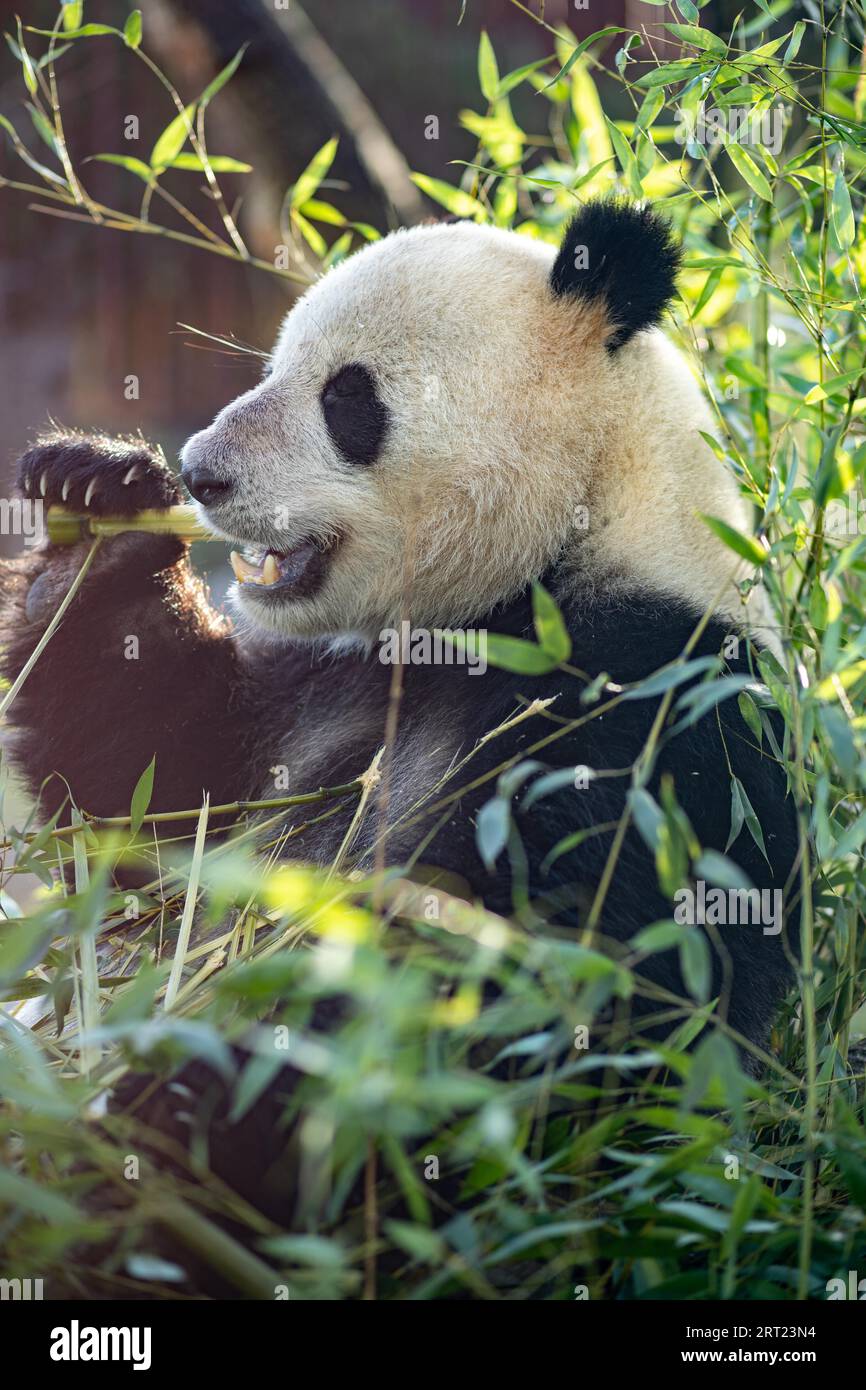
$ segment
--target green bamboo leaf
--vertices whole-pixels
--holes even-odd
[[[723,854],[713,850],[704,850],[694,863],[695,875],[713,886],[729,890],[750,890],[753,886],[749,878],[736,863]]]
[[[298,209],[293,209],[291,214],[293,222],[299,230],[316,257],[323,259],[327,252],[327,244],[321,234],[303,215]]]
[[[171,121],[159,137],[151,152],[150,165],[157,170],[166,167],[177,157],[187,140],[195,108],[194,105],[189,105]]]
[[[27,88],[31,95],[36,95],[38,86],[34,65],[29,55],[26,50],[22,49],[22,69],[24,81]]]
[[[53,933],[51,927],[42,922],[19,919],[14,930],[0,930],[0,986],[14,985],[30,970],[42,961],[51,943]]]
[[[836,244],[841,251],[847,250],[853,242],[855,233],[855,222],[851,200],[843,170],[839,169],[835,176],[831,201],[830,224]]]
[[[62,6],[61,15],[63,31],[80,29],[83,17],[83,0],[68,0]]]
[[[626,33],[631,31],[622,26],[609,26],[591,34],[578,43],[566,62],[554,78],[547,84],[547,88],[554,86],[559,80],[568,74],[576,63],[593,43],[617,33]],[[668,0],[659,0],[659,3],[666,3]],[[648,0],[649,3],[655,3],[655,0]]]
[[[685,932],[680,941],[679,957],[683,980],[690,995],[700,1003],[706,1003],[709,998],[711,977],[711,964],[708,944],[702,932],[691,928]]]
[[[635,122],[635,131],[642,130],[649,130],[664,106],[665,102],[665,93],[659,86],[647,93],[638,112]]]
[[[750,155],[740,146],[734,143],[730,143],[725,146],[728,155],[737,170],[748,185],[759,197],[768,202],[773,202],[773,194],[769,183],[766,178]]]
[[[808,405],[816,404],[832,395],[844,394],[846,389],[858,381],[863,374],[863,370],[860,366],[852,370],[832,377],[812,387],[806,394],[803,402]]]
[[[464,191],[456,188],[441,180],[422,174],[412,174],[411,178],[418,188],[433,200],[439,203],[455,216],[478,218],[486,216],[486,212],[482,203]]]
[[[328,225],[344,227],[347,225],[347,219],[340,211],[329,204],[319,200],[311,199],[302,206],[300,210],[304,216],[314,221],[323,222]]]
[[[0,126],[7,131],[16,143],[16,153],[27,165],[47,181],[67,188],[68,184],[65,179],[35,159],[18,140],[17,133],[10,120],[0,113]]]
[[[494,872],[498,857],[507,844],[511,823],[510,803],[502,797],[495,797],[484,804],[478,814],[476,825],[476,842],[479,854],[489,872]]]
[[[316,153],[289,191],[287,197],[291,209],[298,209],[313,196],[326,176],[334,160],[338,146],[338,139],[334,136]]]
[[[322,261],[322,268],[326,269],[337,264],[346,257],[350,250],[352,239],[351,231],[347,231],[338,238],[329,249]]]
[[[664,816],[659,806],[649,792],[642,788],[632,788],[628,794],[628,803],[637,829],[649,849],[656,852],[664,820]]]
[[[577,848],[589,838],[598,833],[596,827],[590,826],[571,833],[557,842],[549,852],[540,867],[541,875],[546,875],[551,867],[559,858]]]
[[[643,197],[643,192],[640,174],[634,154],[626,137],[609,117],[605,117],[610,137],[623,173],[628,180],[632,193],[638,198]]]
[[[142,12],[137,9],[131,12],[124,26],[123,34],[124,40],[128,47],[136,49],[140,46],[142,35]]]
[[[701,513],[701,517],[713,532],[733,551],[752,564],[763,566],[767,560],[767,553],[755,538],[740,532],[720,519]]]
[[[544,66],[548,60],[543,58],[517,68],[500,79],[497,96],[499,100],[509,93],[540,67]]]
[[[741,793],[741,783],[737,777],[731,776],[731,821],[729,834],[725,847],[725,854],[737,839],[742,829],[745,819],[745,812],[743,800]]]
[[[795,23],[790,40],[782,61],[785,67],[797,56],[806,29],[806,25],[804,21],[800,20]]]
[[[545,674],[555,669],[559,663],[539,646],[525,640],[497,634],[488,634],[486,645],[486,656],[488,664],[520,674],[531,675]]]
[[[648,677],[623,695],[623,700],[628,701],[649,698],[663,693],[710,670],[718,671],[722,665],[719,657],[705,656],[682,663],[676,662]]]
[[[719,36],[704,28],[699,27],[695,24],[666,23],[664,27],[684,41],[702,50],[723,56],[727,53],[727,45]]]
[[[555,601],[539,582],[534,582],[532,592],[532,600],[535,631],[542,651],[558,663],[568,661],[572,648],[572,642],[559,608]]]
[[[823,507],[834,497],[840,496],[845,491],[845,482],[842,471],[842,456],[838,446],[845,427],[844,422],[834,426],[827,431],[818,468],[816,472],[813,491],[817,505]]]
[[[35,128],[40,137],[58,158],[60,157],[60,149],[54,129],[39,109],[27,102],[28,111]]]
[[[154,177],[154,173],[150,166],[136,157],[107,153],[90,156],[93,161],[103,162],[125,168],[140,178],[146,183],[150,183]]]
[[[208,154],[208,163],[214,172],[251,172],[253,165],[228,157]],[[183,152],[170,161],[167,167],[193,171],[204,171],[204,165],[197,153],[191,152]]]
[[[691,311],[690,319],[695,320],[712,297],[720,281],[723,271],[721,267],[717,267],[708,274],[697,300]]]
[[[752,697],[744,690],[738,697],[738,705],[742,716],[749,729],[754,735],[759,745],[763,743],[763,729],[759,711]]]
[[[698,722],[710,710],[739,692],[751,683],[751,677],[744,675],[731,675],[705,682],[686,691],[677,701],[677,708],[687,711],[683,723],[686,728]]]
[[[481,30],[478,53],[478,70],[479,84],[483,95],[490,105],[497,100],[499,85],[499,70],[492,44],[486,30]]]
[[[739,787],[740,798],[743,806],[746,826],[765,860],[768,862],[762,828],[744,787],[740,782]]]
[[[138,780],[132,796],[130,810],[130,825],[132,836],[137,835],[140,829],[151,800],[153,789],[155,766],[155,754],[151,761]]]
[[[680,59],[653,69],[638,80],[636,85],[642,89],[671,84],[689,79],[704,71],[703,63],[687,59]]]
[[[217,75],[205,89],[199,100],[199,105],[203,110],[222,89],[235,73],[249,45],[245,42],[230,61]]]
[[[115,27],[100,23],[91,23],[83,26],[65,31],[64,36],[67,40],[83,37],[110,35],[123,38],[123,32]],[[54,30],[39,28],[31,26],[26,26],[28,32],[52,38],[56,37]]]
[[[620,74],[623,74],[630,58],[631,49],[635,47],[642,46],[642,38],[636,33],[632,33],[626,39],[616,53],[615,58],[615,64]]]
[[[72,1228],[82,1221],[82,1217],[74,1205],[58,1192],[22,1174],[7,1170],[0,1173],[0,1201],[11,1210],[28,1213],[37,1216],[55,1227]]]

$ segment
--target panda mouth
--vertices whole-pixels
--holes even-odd
[[[231,551],[230,562],[237,581],[246,596],[265,600],[270,597],[289,598],[304,598],[313,596],[323,585],[332,561],[335,545],[328,546],[313,538],[306,538],[287,551],[269,549],[264,552],[241,554],[237,551]]]

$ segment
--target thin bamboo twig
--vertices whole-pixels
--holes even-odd
[[[280,809],[313,804],[363,791],[363,777],[351,782],[302,794],[287,797],[258,800],[243,800],[211,806],[210,818],[225,815],[236,815],[263,810]],[[193,819],[200,815],[200,807],[182,810],[147,814],[141,820],[141,825],[155,825]],[[85,817],[87,824],[96,829],[115,827],[122,828],[131,825],[131,815],[113,817]],[[48,838],[69,838],[74,832],[74,827],[64,826],[53,829]],[[14,848],[18,842],[0,841],[0,850]],[[21,837],[25,844],[36,838],[40,831]]]
[[[4,718],[45,648],[56,631],[66,612],[82,584],[98,550],[100,539],[96,538],[74,580],[30,657],[0,704],[0,721]]]

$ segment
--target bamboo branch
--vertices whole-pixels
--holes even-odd
[[[210,816],[237,815],[263,810],[280,809],[314,804],[361,792],[364,787],[364,778],[359,778],[347,783],[292,796],[257,800],[239,800],[210,807]],[[175,811],[147,814],[141,820],[141,825],[153,825],[198,819],[201,807]],[[86,824],[96,829],[128,827],[131,823],[131,815],[111,817],[85,817]],[[75,826],[62,826],[52,830],[47,838],[68,838],[75,833]],[[0,850],[15,848],[20,842],[29,843],[41,832],[35,832],[31,835],[23,836],[14,843],[10,840],[0,841]]]

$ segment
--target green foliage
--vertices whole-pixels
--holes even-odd
[[[0,1014],[0,1144],[11,1164],[0,1180],[5,1272],[37,1269],[85,1281],[82,1252],[115,1241],[106,1272],[161,1291],[178,1277],[146,1244],[154,1212],[178,1236],[229,1213],[296,1298],[356,1296],[376,1255],[378,1298],[569,1298],[584,1284],[593,1298],[825,1298],[828,1280],[866,1263],[863,1022],[866,622],[864,226],[866,79],[862,6],[778,4],[746,4],[731,33],[708,32],[702,4],[653,0],[671,38],[652,53],[639,35],[612,25],[582,41],[538,19],[551,53],[502,77],[495,31],[478,45],[479,108],[459,115],[477,147],[452,180],[414,175],[424,194],[450,211],[556,244],[578,203],[603,191],[651,199],[672,219],[686,249],[672,329],[712,402],[715,428],[705,438],[753,506],[754,535],[704,519],[742,561],[744,595],[761,572],[781,638],[780,655],[762,654],[752,681],[725,675],[722,662],[682,659],[625,691],[599,678],[582,693],[587,719],[621,699],[660,698],[665,718],[684,727],[725,700],[742,717],[742,736],[785,765],[801,828],[802,965],[759,1082],[745,1073],[711,996],[705,939],[672,919],[648,926],[615,961],[596,934],[565,940],[522,900],[508,923],[448,898],[272,864],[242,820],[231,845],[204,850],[202,823],[194,860],[156,853],[143,828],[154,768],[142,774],[124,832],[153,868],[132,928],[105,875],[128,845],[79,830],[74,838],[91,874],[66,898],[55,889],[0,932],[0,986],[7,1001],[45,999],[31,1026]],[[126,1070],[201,1056],[228,1073],[227,1039],[252,1037],[254,1056],[233,1079],[235,1114],[244,1115],[286,1054],[275,1052],[274,1027],[284,1026],[304,1082],[288,1103],[308,1151],[295,1231],[264,1231],[249,1211],[207,1182],[205,1155],[195,1153],[184,1177],[121,1184],[122,1234],[86,1201],[94,1186],[117,1185],[121,1155],[138,1151],[134,1116],[90,1123],[85,1106]],[[746,836],[764,849],[764,829],[734,776],[726,855],[703,851],[669,787],[648,791],[658,733],[632,771],[627,813],[651,850],[666,894],[696,874],[725,889],[745,883],[735,857]],[[190,106],[176,96],[149,162],[101,153],[146,184],[142,220],[174,171],[205,170],[219,230],[168,229],[220,254],[247,259],[204,142],[204,111],[243,60],[240,53]],[[10,42],[49,168],[2,117],[16,154],[41,182],[16,185],[64,207],[92,210],[45,87],[63,45],[27,52],[45,32],[21,30]],[[331,140],[297,177],[283,204],[289,233],[330,264],[376,231],[354,225],[320,196],[335,152]],[[521,849],[512,808],[539,814],[554,786],[531,759],[501,769],[477,823],[478,847],[491,869],[507,852],[518,879]],[[527,675],[554,670],[580,681],[555,603],[535,589],[535,643],[491,636],[487,660]],[[658,951],[678,952],[689,997],[671,1003],[672,1037],[651,1049],[627,1020],[646,989],[641,962]],[[20,870],[40,874],[74,858],[68,830],[6,827]],[[67,4],[58,30],[66,44],[120,36],[136,60],[147,61],[134,13],[122,29],[83,23],[82,5]],[[98,1031],[82,1043],[78,1000],[93,933],[99,933]],[[350,1002],[333,1033],[312,1026],[314,1005],[337,995]],[[270,1270],[246,1265],[240,1253],[228,1266],[238,1290],[267,1287]],[[609,1004],[626,1024],[599,1057],[599,1015]],[[579,830],[549,850],[546,869],[560,856],[610,826]],[[175,850],[189,848],[190,823],[176,827]],[[358,1179],[375,1175],[375,1209]],[[617,34],[612,70],[598,56]],[[582,1027],[593,1027],[593,1049],[580,1047]],[[200,922],[189,934],[198,885]],[[782,713],[781,743],[768,715]]]

